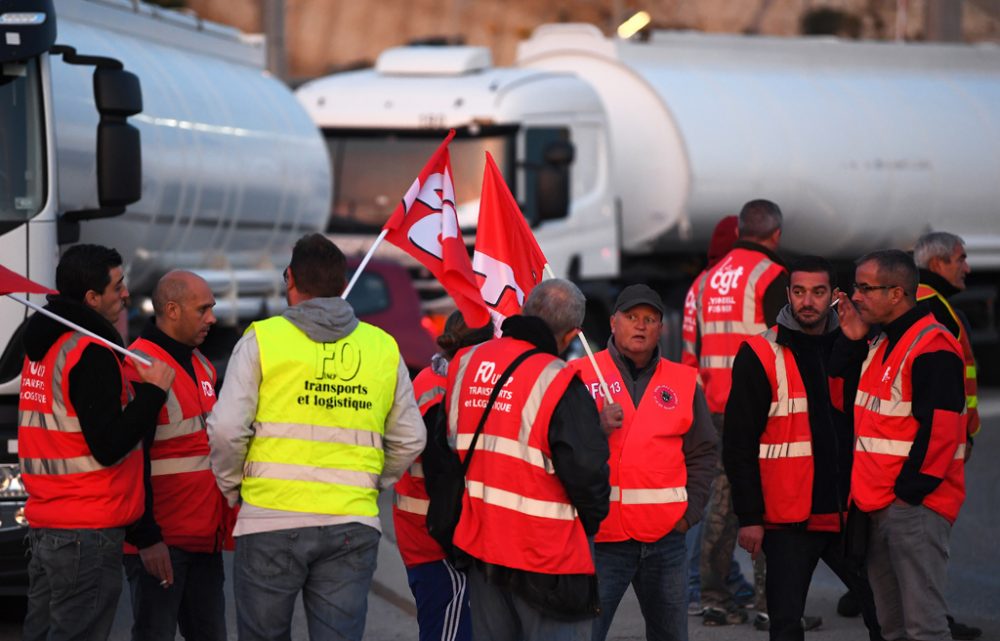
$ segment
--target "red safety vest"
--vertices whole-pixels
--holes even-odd
[[[700,294],[709,270],[707,269],[699,274],[693,282],[686,294],[683,313],[682,334],[682,344],[681,363],[697,369],[699,364],[698,329],[698,305]]]
[[[192,352],[191,363],[197,378],[197,383],[171,355],[153,342],[140,338],[131,345],[130,349],[164,362],[174,369],[176,376],[158,417],[154,442],[149,452],[154,515],[165,544],[192,552],[213,552],[221,550],[225,539],[231,531],[232,521],[229,507],[217,485],[209,461],[209,445],[206,428],[206,419],[216,400],[214,391],[216,376],[213,366],[197,349]],[[126,376],[133,381],[140,380],[135,365],[129,360],[125,365]],[[132,554],[137,551],[132,545],[125,545],[125,551]]]
[[[140,517],[144,508],[143,467],[141,443],[111,467],[105,467],[94,459],[84,437],[69,394],[69,375],[88,346],[103,344],[77,332],[67,332],[56,341],[41,361],[25,361],[22,372],[19,406],[18,450],[24,486],[29,496],[25,509],[26,518],[32,528],[93,529],[121,527],[132,523]],[[123,409],[129,400],[131,389],[120,369],[120,401]]]
[[[805,386],[792,352],[776,342],[777,328],[771,328],[765,333],[748,338],[746,342],[756,355],[767,376],[772,393],[767,422],[759,445],[759,463],[764,504],[764,523],[778,524],[803,522],[810,518],[814,469],[812,439]]]
[[[936,297],[945,306],[960,331],[956,337],[960,345],[965,365],[966,419],[966,428],[968,437],[977,435],[981,427],[981,422],[978,410],[977,370],[976,363],[970,340],[964,325],[953,308],[944,296],[932,287],[921,283],[917,290],[917,300],[922,301]]]
[[[638,407],[635,406],[610,353],[605,349],[594,356],[606,380],[613,398],[623,408],[624,416],[622,427],[609,436],[611,497],[609,512],[595,538],[598,543],[634,540],[647,543],[657,541],[673,530],[687,510],[687,471],[682,439],[692,426],[694,397],[697,385],[697,372],[694,368],[660,359]],[[600,407],[604,403],[596,373],[587,358],[574,360],[572,366],[579,369],[583,380]]]
[[[720,262],[708,271],[698,301],[698,330],[701,335],[701,350],[699,358],[699,370],[704,384],[707,403],[711,413],[723,414],[731,387],[731,372],[734,360],[740,346],[746,337],[758,334],[767,329],[762,302],[767,287],[786,270],[783,266],[771,260],[762,252],[744,248],[734,248]]]
[[[593,574],[595,570],[587,538],[577,512],[553,469],[548,431],[551,414],[577,371],[556,357],[538,353],[522,362],[502,389],[481,433],[467,475],[461,517],[454,536],[455,545],[479,560],[510,568],[546,574]],[[529,342],[504,337],[460,351],[449,367],[447,410],[450,440],[464,460],[486,403],[500,375],[517,356],[533,347]]]
[[[855,403],[855,427],[856,441],[851,483],[853,500],[864,512],[883,509],[895,500],[894,485],[908,456],[920,424],[912,415],[912,363],[921,354],[939,351],[950,351],[961,357],[961,347],[951,334],[929,314],[910,326],[884,361],[888,341],[883,333],[873,341],[862,371]],[[936,410],[933,419],[932,433],[922,470],[943,479],[942,483],[924,499],[923,504],[953,522],[964,500],[964,455],[965,443],[964,420],[961,414]]]
[[[408,567],[440,560],[446,556],[442,548],[428,533],[426,525],[426,517],[429,499],[425,487],[422,460],[419,456],[395,485],[395,499],[393,507],[393,516],[397,542],[404,564]],[[422,415],[426,415],[427,410],[442,401],[445,393],[447,381],[446,377],[437,374],[428,366],[413,379],[413,387],[418,406]]]

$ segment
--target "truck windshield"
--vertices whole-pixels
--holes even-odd
[[[43,115],[38,64],[33,58],[26,63],[3,63],[0,78],[0,230],[28,220],[39,212],[44,204],[45,178],[45,165]]]
[[[351,132],[329,130],[325,132],[332,165],[334,192],[328,232],[357,233],[373,232],[381,228],[441,141],[443,136],[431,138],[389,135],[368,135]],[[455,138],[449,146],[457,204],[460,213],[464,204],[477,202],[480,195],[486,150],[490,152],[498,166],[506,175],[513,136],[505,132],[473,138]]]

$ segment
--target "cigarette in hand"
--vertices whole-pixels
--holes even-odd
[[[840,303],[840,299],[838,298],[832,302],[830,306],[830,308],[834,308],[835,307]]]

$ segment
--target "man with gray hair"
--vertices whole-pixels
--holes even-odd
[[[966,288],[965,279],[972,269],[968,266],[964,240],[959,236],[946,231],[928,232],[919,238],[914,248],[914,260],[920,272],[920,283],[917,290],[917,301],[928,305],[935,319],[957,338],[961,347],[964,362],[966,403],[965,423],[967,439],[965,454],[966,461],[970,459],[974,438],[982,427],[978,409],[977,380],[976,364],[969,335],[969,325],[966,316],[951,305],[948,299]],[[972,640],[981,636],[981,629],[958,621],[949,615],[947,619],[952,638],[958,640]]]
[[[970,339],[968,322],[964,315],[952,306],[948,299],[966,288],[965,278],[972,271],[968,264],[964,241],[960,236],[946,232],[930,232],[920,237],[914,248],[914,260],[920,272],[920,282],[917,292],[917,301],[927,303],[936,320],[947,328],[958,340],[962,348],[965,365],[965,383],[967,408],[966,419],[967,435],[969,439],[966,456],[971,454],[972,439],[978,432],[981,426],[978,407],[976,365]]]
[[[528,296],[522,315],[509,317],[502,325],[503,337],[459,351],[449,368],[446,401],[449,441],[464,461],[471,456],[466,472],[462,511],[453,539],[459,564],[468,565],[474,639],[506,640],[590,640],[592,618],[598,614],[597,584],[591,546],[593,535],[609,511],[608,448],[595,405],[575,370],[559,358],[579,331],[584,315],[585,298],[571,282],[554,278],[537,285]]]

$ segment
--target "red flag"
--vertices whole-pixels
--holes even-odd
[[[505,317],[520,313],[524,301],[529,292],[544,278],[544,268],[547,261],[491,155],[488,151],[482,188],[473,267],[478,276],[482,298],[490,308],[497,330]]]
[[[0,295],[12,293],[27,293],[50,294],[56,294],[56,291],[28,279],[7,268],[0,265]]]
[[[453,129],[428,161],[385,225],[386,239],[420,261],[439,281],[454,300],[469,327],[481,327],[490,321],[490,316],[482,300],[457,220],[454,191],[448,146],[455,134]]]

